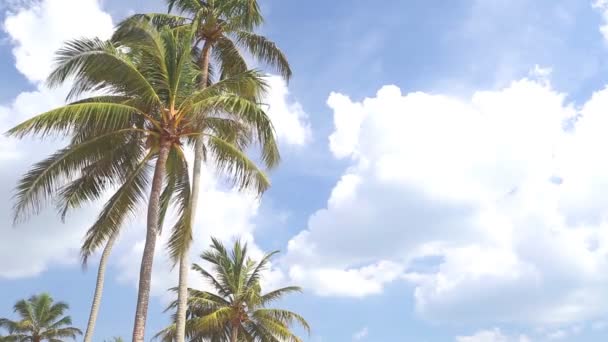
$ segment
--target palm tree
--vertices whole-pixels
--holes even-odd
[[[26,300],[20,300],[14,306],[14,312],[20,316],[20,320],[15,321],[5,318],[0,318],[0,328],[4,328],[8,331],[9,335],[4,337],[0,337],[0,341],[29,342],[34,342],[49,341],[54,342],[61,341],[65,338],[76,339],[76,336],[82,334],[80,330],[70,326],[73,322],[69,316],[64,316],[65,311],[69,308],[67,304],[62,302],[54,302],[49,294],[44,293],[39,295],[35,295]]]
[[[193,51],[201,71],[200,88],[202,89],[212,83],[210,67],[214,58],[213,64],[220,67],[220,79],[228,75],[245,71],[247,67],[245,60],[240,52],[239,47],[244,48],[255,58],[273,67],[288,81],[292,73],[286,57],[274,43],[263,36],[253,33],[254,29],[261,24],[263,20],[257,0],[167,0],[170,13],[174,7],[184,16],[165,14],[136,14],[119,25],[118,31],[127,30],[135,22],[150,21],[158,25],[191,26],[195,33],[193,43]],[[187,298],[188,253],[191,241],[186,241],[179,256],[179,274],[177,320],[178,331],[177,342],[184,342],[184,335]],[[190,205],[192,212],[189,225],[183,228],[191,230],[194,223],[198,203],[201,165],[204,158],[203,141],[199,139],[195,145],[195,155]]]
[[[84,259],[116,234],[127,215],[135,213],[138,203],[145,201],[145,191],[149,187],[146,237],[140,272],[138,297],[132,341],[143,341],[150,289],[151,272],[156,241],[164,215],[171,202],[177,207],[179,218],[173,229],[169,242],[170,255],[176,255],[186,239],[192,239],[182,227],[189,221],[190,184],[183,146],[203,136],[205,157],[211,159],[242,188],[251,187],[263,192],[270,184],[265,175],[242,151],[253,142],[259,143],[265,165],[276,165],[278,154],[272,124],[258,104],[238,95],[265,88],[259,72],[249,71],[234,75],[200,91],[195,81],[201,78],[202,71],[191,59],[192,30],[157,28],[143,22],[127,34],[114,36],[112,40],[83,39],[70,42],[58,53],[58,65],[49,78],[50,85],[63,84],[70,76],[74,81],[70,97],[93,91],[103,93],[36,116],[9,131],[9,135],[20,137],[27,135],[65,135],[73,137],[70,145],[35,166],[19,183],[15,219],[40,209],[40,205],[58,191],[66,208],[73,208],[88,200],[97,198],[109,186],[121,186],[104,208],[98,220],[88,232],[82,250]],[[127,159],[125,166],[118,161]]]
[[[302,341],[290,329],[290,325],[297,324],[309,332],[309,325],[303,317],[296,313],[282,309],[268,308],[268,305],[290,293],[301,292],[301,288],[294,286],[285,287],[261,294],[260,279],[270,260],[277,252],[268,253],[257,263],[247,256],[247,246],[237,241],[230,253],[219,240],[212,239],[211,250],[204,252],[200,257],[212,266],[212,273],[195,263],[192,268],[213,286],[215,293],[189,289],[186,331],[190,341],[211,342],[229,341],[233,342],[242,341],[255,342],[278,341]],[[174,341],[176,327],[174,323],[156,336],[167,342]],[[173,308],[178,304],[174,302],[169,308]]]

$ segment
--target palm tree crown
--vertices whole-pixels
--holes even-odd
[[[263,36],[252,31],[264,21],[257,0],[167,0],[169,11],[176,10],[180,15],[158,13],[144,14],[136,14],[119,24],[118,32],[128,30],[134,22],[149,21],[159,26],[169,25],[173,27],[190,26],[194,29],[193,43],[195,55],[202,70],[207,63],[209,69],[204,71],[206,81],[211,82],[214,70],[217,74],[217,80],[227,75],[240,73],[248,69],[245,59],[241,52],[241,48],[257,60],[271,67],[288,81],[291,77],[292,71],[287,58],[274,42]],[[210,53],[212,58],[211,64],[207,59]]]
[[[196,263],[191,267],[213,286],[214,292],[189,289],[189,293],[186,332],[191,341],[211,342],[230,341],[264,342],[269,341],[302,341],[289,329],[294,322],[309,332],[309,325],[303,317],[296,313],[281,309],[269,308],[268,305],[290,293],[301,292],[301,288],[294,286],[285,287],[262,294],[260,280],[270,260],[277,252],[267,254],[257,263],[247,256],[247,246],[236,241],[232,251],[228,251],[223,244],[216,239],[212,239],[211,250],[204,252],[200,257],[211,266],[211,273]],[[164,341],[173,341],[175,329],[174,324],[157,335]],[[168,309],[174,308],[177,303],[173,303]]]
[[[15,321],[5,318],[0,318],[0,328],[5,328],[10,335],[0,338],[1,341],[12,342],[39,342],[44,341],[59,342],[66,338],[73,339],[82,334],[80,330],[70,326],[73,322],[69,316],[64,316],[65,312],[69,308],[67,304],[62,302],[54,302],[50,295],[46,294],[31,296],[28,300],[20,300],[14,306],[14,311],[20,316],[19,320]]]

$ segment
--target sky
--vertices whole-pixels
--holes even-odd
[[[254,257],[270,251],[280,250],[265,278],[264,289],[293,284],[306,290],[278,304],[301,313],[313,326],[308,342],[391,341],[442,342],[484,342],[605,341],[608,332],[608,161],[604,148],[608,143],[608,62],[608,0],[333,0],[288,1],[260,0],[267,21],[259,31],[276,42],[287,55],[295,74],[289,85],[269,71],[268,113],[274,121],[283,157],[282,165],[271,173],[273,187],[260,199],[231,189],[210,169],[203,169],[204,180],[191,259],[195,261],[214,236],[228,243],[238,238],[249,243]],[[45,291],[68,303],[76,326],[85,327],[95,280],[96,258],[83,271],[77,254],[83,235],[103,203],[94,203],[59,221],[52,205],[23,224],[12,226],[12,193],[18,179],[31,165],[63,145],[64,141],[15,140],[0,136],[0,317],[13,317],[12,306],[17,300]],[[82,37],[108,38],[115,23],[136,12],[164,11],[163,0],[0,0],[0,131],[63,103],[68,87],[48,90],[43,83],[53,64],[53,53],[67,40]],[[112,253],[95,341],[130,335],[135,307],[137,278],[144,236],[144,218],[133,218]],[[169,323],[170,314],[162,312],[173,297],[166,290],[176,284],[176,275],[160,242],[156,253],[147,330],[148,339]],[[196,274],[189,275],[192,287],[207,287]]]

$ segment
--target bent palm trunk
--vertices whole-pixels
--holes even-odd
[[[109,256],[115,242],[118,236],[118,231],[111,235],[111,236],[107,242],[100,259],[95,290],[89,318],[85,335],[84,342],[92,342],[92,339],[99,310],[102,297],[105,276],[105,272]]]
[[[166,164],[171,145],[170,141],[161,140],[159,151],[154,173],[148,206],[146,239],[141,263],[137,305],[133,333],[133,342],[144,342],[145,330],[151,285],[152,268],[156,241],[158,234],[159,211],[160,207],[160,199],[162,188],[162,184],[166,171]]]
[[[182,254],[180,258],[179,265],[178,303],[177,307],[176,324],[176,342],[185,342],[185,332],[188,291],[187,279],[189,266],[188,263],[188,247]],[[194,153],[195,155],[190,203],[191,210],[190,215],[190,224],[188,228],[190,229],[194,226],[196,209],[197,209],[200,188],[200,184],[202,160],[204,155],[203,142],[203,138],[201,136],[196,140]],[[205,88],[208,81],[208,76],[209,62],[211,50],[211,44],[208,40],[203,47],[200,63],[200,67],[202,71],[202,76],[200,82],[200,88]]]

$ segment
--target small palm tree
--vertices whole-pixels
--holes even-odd
[[[162,218],[170,203],[174,203],[180,214],[171,236],[169,246],[172,256],[191,236],[182,228],[189,220],[190,186],[184,146],[203,136],[205,158],[211,159],[241,187],[252,187],[261,192],[269,186],[268,178],[243,151],[252,143],[259,143],[265,165],[275,165],[278,157],[272,124],[258,104],[239,95],[251,89],[264,89],[260,74],[252,70],[232,76],[202,90],[197,89],[201,71],[191,59],[192,32],[187,29],[159,28],[143,23],[126,34],[115,36],[112,41],[85,39],[71,42],[59,52],[59,65],[50,77],[51,84],[61,84],[71,77],[75,79],[71,95],[76,96],[85,92],[98,91],[105,95],[91,97],[39,115],[13,128],[8,134],[19,137],[27,135],[67,135],[73,137],[70,145],[38,164],[18,184],[16,218],[40,209],[41,203],[51,198],[59,191],[66,208],[78,207],[81,203],[98,198],[108,187],[119,186],[118,190],[103,209],[99,219],[88,232],[83,248],[84,258],[103,245],[116,233],[127,216],[136,212],[139,203],[146,200],[146,190],[150,189],[148,199],[147,231],[140,273],[133,341],[143,341],[151,282],[151,273],[156,240],[162,225]]]
[[[247,245],[236,242],[230,253],[219,240],[212,239],[211,250],[203,253],[200,257],[211,265],[212,273],[196,263],[191,267],[213,286],[215,293],[193,289],[189,289],[186,331],[190,341],[211,342],[228,341],[232,342],[245,341],[265,342],[270,341],[285,341],[298,342],[302,340],[289,329],[294,324],[298,324],[308,332],[310,328],[305,319],[297,313],[281,309],[269,308],[268,305],[290,293],[301,292],[301,287],[291,286],[278,289],[262,294],[260,279],[270,260],[277,252],[266,254],[258,263],[247,257]],[[156,335],[164,341],[173,342],[175,337],[175,323]],[[178,304],[174,302],[168,309],[173,309]]]
[[[69,316],[64,316],[65,311],[69,308],[67,304],[62,302],[54,302],[50,295],[45,293],[33,296],[26,300],[20,300],[14,306],[14,311],[20,316],[20,320],[15,321],[5,318],[0,318],[0,328],[5,328],[10,334],[4,337],[0,337],[0,341],[13,342],[38,342],[47,341],[56,342],[61,341],[66,338],[73,339],[82,334],[80,330],[70,326],[73,322]]]

